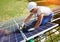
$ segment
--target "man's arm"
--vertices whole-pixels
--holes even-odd
[[[42,12],[38,17],[38,20],[34,27],[34,28],[38,28],[39,26],[39,24],[40,26],[44,15]]]
[[[32,12],[25,20],[24,22],[25,24],[30,20],[33,15]]]

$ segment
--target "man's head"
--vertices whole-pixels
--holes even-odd
[[[37,4],[34,2],[29,2],[28,6],[28,10],[31,12],[36,13],[37,11]]]

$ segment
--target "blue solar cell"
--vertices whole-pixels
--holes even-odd
[[[1,32],[0,34],[0,39],[4,36]]]
[[[37,28],[36,30],[31,33],[34,35],[42,31],[42,29],[41,28]]]
[[[53,26],[57,24],[54,23],[48,23],[44,26]]]
[[[16,42],[16,41],[19,42],[23,40],[24,40],[21,34],[19,33],[15,33],[11,35],[10,36],[10,41],[13,42],[13,41]]]
[[[16,42],[16,39],[15,34],[16,33],[10,35],[10,42]]]
[[[44,30],[45,30],[57,24],[53,23],[48,23],[41,28]]]
[[[23,33],[25,34],[27,38],[32,36],[31,32],[27,33]]]
[[[9,42],[9,36],[3,36],[0,41],[1,42]]]
[[[11,34],[10,37],[10,41],[14,39],[15,39],[15,34]]]
[[[16,34],[16,38],[18,42],[22,41],[23,39],[22,35],[20,34]]]
[[[49,29],[45,26],[44,25],[41,29],[44,31],[45,29]]]

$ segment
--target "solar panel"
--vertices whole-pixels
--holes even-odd
[[[9,23],[9,21],[0,26],[0,42],[25,42],[25,40],[22,35],[16,24],[15,24],[13,20],[12,19]],[[13,22],[13,23],[12,24],[12,22]]]
[[[1,33],[0,34],[0,42],[21,42],[19,41],[23,42],[24,40],[24,39],[21,33],[17,32],[18,33],[12,32],[12,33],[8,35],[9,34],[4,34],[3,32]]]
[[[26,32],[24,33],[26,36],[28,38],[35,35],[36,34],[42,31],[42,29],[38,30],[35,30],[31,32],[27,32],[26,34]]]
[[[35,30],[31,32],[26,32],[28,33],[24,32],[24,33],[27,39],[28,40],[35,37],[40,35],[41,34],[42,34],[47,31],[53,28],[54,28],[53,26],[55,26],[55,27],[58,26],[57,24],[53,23],[48,23],[45,25],[41,26]],[[51,28],[51,27],[52,27],[52,28]]]
[[[22,37],[21,33],[13,33],[11,34],[6,36],[1,34],[0,35],[0,42],[24,42],[24,38]]]

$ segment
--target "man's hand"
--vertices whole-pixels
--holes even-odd
[[[25,23],[24,23],[20,26],[24,27]]]
[[[36,29],[35,28],[32,28],[28,29],[28,31],[32,31]]]
[[[25,25],[25,23],[23,23],[20,27],[21,30]]]

